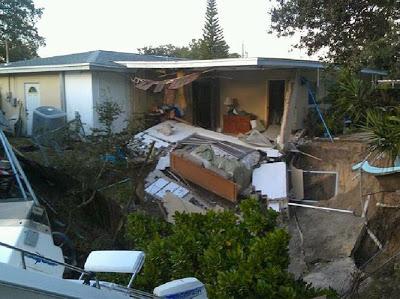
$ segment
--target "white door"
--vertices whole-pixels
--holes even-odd
[[[33,111],[40,106],[40,87],[38,83],[25,83],[25,98],[27,118],[27,134],[30,135],[32,134]]]

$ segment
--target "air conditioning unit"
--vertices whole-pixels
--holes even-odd
[[[32,132],[32,136],[34,137],[46,134],[46,132],[53,131],[66,125],[66,113],[54,107],[48,106],[42,106],[37,108],[33,111]]]

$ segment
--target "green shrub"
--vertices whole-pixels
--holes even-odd
[[[364,80],[353,71],[346,69],[341,69],[338,74],[336,82],[329,87],[327,100],[333,105],[327,114],[330,121],[337,124],[343,128],[345,118],[351,120],[352,124],[357,126],[364,123],[367,109],[372,108],[376,101],[373,96],[374,88],[370,81]]]
[[[98,119],[99,123],[103,126],[103,129],[94,129],[94,131],[105,132],[107,137],[111,137],[112,133],[112,126],[115,120],[117,120],[123,111],[121,106],[115,101],[111,94],[110,88],[100,90],[100,103],[96,104],[94,108],[97,114]]]
[[[324,292],[314,290],[301,281],[295,281],[287,271],[289,262],[288,251],[289,234],[285,230],[276,226],[277,213],[262,206],[255,200],[249,199],[242,202],[240,206],[240,216],[230,211],[226,211],[218,213],[211,211],[204,215],[198,214],[175,214],[175,225],[167,224],[158,219],[140,214],[130,214],[126,230],[126,237],[132,243],[132,247],[141,249],[146,252],[146,259],[144,268],[135,283],[135,287],[150,291],[156,286],[172,280],[187,277],[196,277],[205,284],[210,298],[311,298]]]
[[[367,134],[367,141],[369,144],[369,151],[373,153],[386,153],[393,163],[400,154],[400,107],[395,108],[379,109],[370,109],[367,113],[366,125],[362,127]]]
[[[337,80],[328,87],[328,94],[326,101],[332,105],[325,115],[328,126],[335,134],[343,132],[344,124],[344,120],[351,120],[351,130],[357,130],[366,125],[368,111],[374,108],[381,108],[386,109],[393,106],[398,105],[398,99],[400,95],[399,91],[384,85],[375,85],[368,79],[362,79],[358,73],[350,69],[342,68],[337,74]]]

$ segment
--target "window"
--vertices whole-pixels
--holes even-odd
[[[35,87],[31,86],[28,91],[28,93],[37,93],[37,89]]]

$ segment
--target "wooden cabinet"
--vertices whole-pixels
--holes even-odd
[[[224,115],[223,118],[223,132],[225,133],[234,134],[245,133],[251,130],[251,126],[250,122],[251,118],[250,116],[234,115]]]
[[[177,154],[172,152],[170,155],[170,159],[171,169],[178,174],[184,178],[204,188],[209,191],[214,193],[232,202],[236,203],[239,191],[239,187],[236,183],[221,176],[216,173],[197,164],[191,161],[185,159]]]

